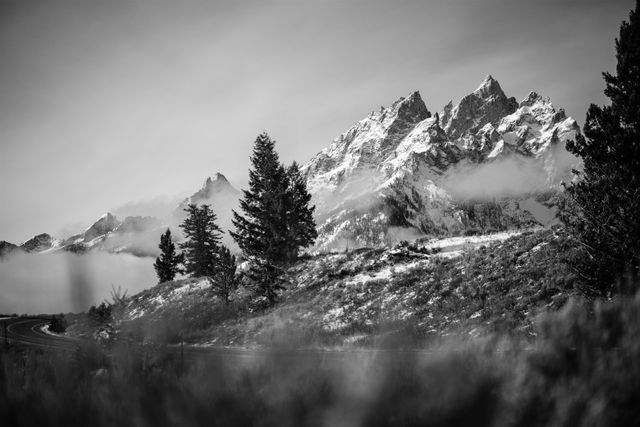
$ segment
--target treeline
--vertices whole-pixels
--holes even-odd
[[[242,255],[248,266],[246,276],[258,295],[264,297],[270,306],[275,303],[278,290],[283,288],[283,269],[297,260],[301,249],[314,243],[317,233],[313,215],[314,207],[310,205],[311,197],[307,190],[305,182],[296,163],[286,166],[279,161],[274,142],[265,132],[255,140],[251,161],[252,168],[249,173],[249,188],[243,191],[243,197],[240,202],[240,212],[233,211],[233,223],[235,231],[229,232],[242,251]],[[185,234],[185,241],[179,244],[181,252],[177,251],[169,229],[161,236],[160,245],[161,255],[156,259],[154,266],[160,283],[173,280],[178,274],[186,274],[195,277],[207,277],[211,282],[217,296],[228,305],[232,292],[238,287],[238,279],[236,275],[237,259],[221,241],[223,232],[217,224],[217,217],[209,205],[190,204],[186,209],[187,217],[180,226]]]

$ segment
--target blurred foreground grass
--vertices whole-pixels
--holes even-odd
[[[39,351],[3,345],[0,357],[0,425],[69,426],[162,426],[166,425],[269,426],[640,426],[640,297],[603,303],[571,302],[558,312],[540,319],[535,342],[525,344],[497,338],[479,341],[454,340],[423,351],[354,351],[337,354],[317,352],[300,353],[283,348],[251,357],[238,358],[209,355],[181,358],[179,351],[119,342],[111,348],[88,347],[71,354]]]

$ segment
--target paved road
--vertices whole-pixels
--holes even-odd
[[[335,351],[314,349],[303,350],[297,349],[255,349],[220,347],[209,347],[172,345],[164,348],[164,351],[186,359],[217,358],[232,361],[241,365],[245,363],[250,364],[262,360],[278,361],[283,363],[303,361],[316,364],[319,362],[332,364],[351,360],[355,357],[360,360],[388,355],[396,356],[403,354],[420,353],[424,355],[437,354],[439,351],[417,350],[368,350],[364,349]],[[53,335],[42,332],[41,328],[49,323],[49,319],[37,318],[9,318],[0,320],[0,342],[4,341],[4,329],[2,323],[6,322],[7,339],[11,342],[17,342],[34,347],[66,351],[76,351],[83,342],[78,339]]]
[[[49,321],[41,318],[21,318],[11,318],[0,320],[0,323],[6,323],[6,331],[8,342],[16,342],[36,347],[61,350],[72,351],[76,349],[78,345],[77,340],[71,338],[56,336],[42,332],[41,328],[49,323]],[[2,340],[4,340],[4,326],[0,331],[2,334]]]

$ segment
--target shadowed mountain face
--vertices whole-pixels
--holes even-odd
[[[41,234],[37,235],[30,239],[24,242],[20,247],[23,250],[27,252],[39,252],[50,249],[54,246],[54,241],[50,235],[46,233]]]
[[[514,97],[508,98],[498,83],[490,74],[474,92],[464,97],[455,107],[450,103],[445,107],[441,119],[441,123],[448,136],[453,139],[457,139],[461,137],[466,133],[474,134],[486,124],[491,124],[495,127],[502,118],[516,111],[518,104]]]
[[[18,252],[20,251],[20,248],[16,245],[6,241],[2,240],[1,242],[0,240],[0,258],[11,253]]]
[[[455,105],[450,102],[441,113],[432,116],[418,92],[394,102],[391,106],[372,113],[334,140],[332,144],[314,157],[302,168],[317,208],[316,214],[320,235],[317,246],[321,248],[337,248],[370,245],[425,235],[438,235],[533,226],[539,223],[540,209],[551,210],[549,198],[577,162],[564,148],[566,140],[574,139],[579,130],[575,120],[566,117],[563,110],[555,110],[549,99],[532,92],[520,103],[506,95],[494,77],[488,76],[478,88]],[[520,205],[527,206],[536,205],[536,216]]]

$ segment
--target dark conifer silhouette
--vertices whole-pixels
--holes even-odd
[[[636,1],[636,10],[631,12],[629,22],[622,23],[616,45],[617,68],[616,75],[603,73],[606,84],[605,95],[611,99],[611,104],[603,107],[591,105],[587,113],[583,136],[578,136],[575,141],[567,143],[567,149],[581,158],[584,164],[583,171],[577,172],[579,180],[567,186],[567,200],[561,216],[580,245],[583,254],[577,263],[578,271],[590,291],[605,294],[613,290],[616,283],[637,283],[640,258],[640,167],[640,3]]]
[[[231,254],[230,250],[225,246],[221,244],[218,255],[218,264],[216,273],[213,282],[214,291],[216,295],[224,301],[225,305],[229,304],[231,293],[236,289],[238,284],[235,276],[236,270],[236,260],[235,256]]]
[[[256,286],[259,293],[267,298],[271,305],[275,302],[277,290],[282,289],[283,267],[297,258],[299,248],[312,244],[316,234],[312,216],[313,209],[308,206],[310,198],[296,164],[287,170],[279,161],[274,142],[265,132],[256,138],[251,159],[252,167],[249,173],[249,190],[243,190],[244,198],[239,202],[243,215],[233,211],[233,223],[236,231],[230,233],[252,265],[249,276]]]
[[[170,229],[167,229],[165,233],[161,235],[159,247],[161,251],[161,255],[155,259],[154,267],[160,283],[174,280],[175,276],[180,272],[180,265],[183,261],[183,255],[176,252],[175,245],[172,240]]]
[[[288,230],[289,236],[287,240],[288,253],[286,259],[290,262],[297,260],[299,249],[309,246],[314,243],[317,236],[317,231],[315,222],[313,218],[313,213],[316,206],[310,206],[311,198],[306,186],[306,182],[302,176],[296,161],[286,169],[288,183],[287,194],[287,199],[288,207],[287,214]]]
[[[183,249],[185,272],[194,277],[198,277],[202,276],[211,277],[215,275],[218,260],[219,246],[221,235],[221,230],[216,223],[217,218],[215,214],[211,209],[209,205],[204,205],[198,206],[194,204],[189,204],[185,211],[189,214],[181,225],[185,235],[185,241],[179,245]]]

